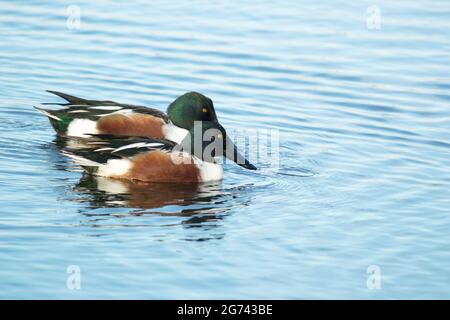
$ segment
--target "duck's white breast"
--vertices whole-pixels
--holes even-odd
[[[179,127],[174,125],[174,124],[170,122],[168,123],[163,125],[163,133],[166,139],[170,140],[177,143],[181,143],[188,133],[188,130]]]
[[[203,182],[214,181],[222,180],[223,176],[223,169],[221,164],[214,163],[203,161],[197,160],[195,163],[200,172],[201,181]]]

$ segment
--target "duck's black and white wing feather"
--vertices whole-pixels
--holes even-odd
[[[160,118],[167,122],[169,121],[165,113],[156,109],[143,106],[128,104],[124,104],[108,100],[90,100],[81,98],[60,92],[56,91],[48,90],[47,91],[60,97],[66,100],[68,103],[42,103],[45,105],[59,105],[67,108],[56,110],[50,110],[39,108],[36,109],[47,112],[57,117],[63,115],[63,114],[69,117],[84,119],[97,120],[101,117],[115,113],[125,114],[136,113],[145,114]]]
[[[92,135],[92,138],[87,139],[85,143],[86,148],[78,149],[72,149],[68,147],[64,149],[63,153],[71,158],[78,157],[74,160],[79,160],[80,157],[87,160],[102,164],[111,159],[131,158],[140,154],[151,151],[159,151],[170,152],[176,145],[174,142],[163,139],[154,139],[134,137],[120,137],[109,135]]]

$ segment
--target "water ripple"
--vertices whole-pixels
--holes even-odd
[[[156,1],[150,6],[144,1],[121,3],[77,1],[81,11],[81,29],[67,29],[67,5],[45,0],[27,3],[2,2],[0,69],[0,193],[2,198],[0,298],[73,297],[57,280],[68,265],[79,264],[90,282],[77,298],[120,298],[123,292],[129,292],[129,298],[436,298],[448,296],[448,269],[450,160],[449,47],[450,12],[447,1],[377,1],[382,13],[380,30],[366,28],[368,3],[338,1],[332,5],[322,1],[311,4],[289,1],[248,1],[244,3],[213,1],[201,3]],[[212,97],[220,120],[230,133],[234,129],[278,129],[280,149],[278,165],[260,160],[258,172],[249,172],[227,162],[223,183],[198,186],[143,185],[84,176],[81,169],[63,157],[48,121],[31,107],[43,102],[60,102],[44,91],[49,88],[92,99],[105,99],[151,106],[163,110],[177,95],[194,89]],[[374,293],[366,288],[364,278],[368,265],[379,265],[383,273],[383,289]]]

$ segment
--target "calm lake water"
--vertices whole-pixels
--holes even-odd
[[[351,298],[374,299],[405,298],[450,298],[450,3],[446,1],[321,1],[311,2],[233,1],[139,1],[120,3],[81,1],[0,1],[0,298]],[[150,106],[163,110],[175,97],[187,91],[198,90],[213,99],[220,121],[229,131],[253,128],[279,130],[279,168],[273,169],[264,161],[256,164],[269,170],[251,172],[227,163],[223,182],[197,186],[127,184],[83,176],[81,169],[62,155],[48,120],[31,107],[43,102],[62,101],[46,92],[47,88],[93,99],[106,99]],[[81,273],[81,289],[67,287],[68,266],[77,266]],[[81,11],[80,29],[68,15],[68,7],[76,4]]]

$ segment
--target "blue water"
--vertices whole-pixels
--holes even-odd
[[[0,1],[0,298],[359,298],[363,299],[418,298],[450,298],[450,3],[446,1],[290,1],[157,1],[109,2],[108,1]],[[47,88],[93,99],[105,99],[150,106],[163,110],[175,97],[187,91],[198,90],[213,99],[220,121],[228,130],[250,128],[279,130],[279,169],[251,172],[227,163],[223,182],[197,187],[125,184],[85,177],[80,168],[62,155],[48,120],[31,107],[42,102],[62,101],[45,92]],[[81,28],[67,28],[67,7],[76,4],[81,11]],[[67,268],[72,265],[80,267],[80,290],[67,285]],[[378,28],[370,27],[368,7],[375,4],[381,13]],[[379,286],[367,286],[369,265],[379,268]]]

